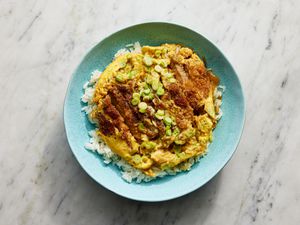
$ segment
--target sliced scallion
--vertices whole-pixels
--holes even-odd
[[[143,92],[145,95],[149,95],[151,91],[150,89],[144,89]]]
[[[150,94],[143,96],[143,100],[145,101],[149,101],[153,99],[154,97],[154,96],[151,92]]]
[[[172,133],[171,129],[167,129],[166,131],[166,135],[169,136],[173,135],[172,134]]]
[[[145,113],[148,106],[147,107],[147,103],[143,102],[141,102],[138,104],[139,112],[144,113]]]
[[[159,63],[162,67],[166,67],[170,64],[170,60],[168,59],[161,59],[159,62]]]
[[[156,92],[157,95],[160,96],[164,95],[165,92],[163,87],[162,86],[158,87],[158,88]]]
[[[125,76],[124,78],[123,74],[117,74],[115,78],[116,80],[116,81],[120,82],[124,82],[125,80]]]
[[[172,123],[172,119],[168,116],[164,116],[163,120],[165,124],[170,126]]]
[[[139,104],[140,103],[140,99],[138,98],[134,98],[131,100],[131,104],[135,106]]]
[[[150,66],[153,64],[153,60],[152,59],[149,55],[145,55],[143,59],[143,63],[144,61],[145,65]]]
[[[158,89],[159,85],[159,80],[156,79],[152,81],[152,89],[156,91]]]
[[[134,98],[140,98],[140,94],[138,93],[133,93],[132,96]]]
[[[157,110],[156,114],[155,112],[155,117],[160,120],[162,120],[164,117],[164,110]]]
[[[158,65],[157,65],[154,67],[155,71],[159,73],[163,71],[162,67]]]

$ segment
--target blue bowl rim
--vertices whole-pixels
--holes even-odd
[[[144,23],[140,23],[125,27],[115,32],[110,34],[104,38],[88,50],[72,74],[67,87],[66,94],[64,99],[64,103],[63,114],[64,124],[67,140],[72,153],[75,157],[78,162],[85,172],[95,181],[103,187],[108,190],[120,196],[133,200],[147,202],[158,202],[171,200],[188,194],[195,191],[206,184],[218,174],[227,164],[231,159],[237,148],[240,142],[242,134],[244,129],[246,112],[246,107],[244,93],[242,85],[240,80],[234,68],[231,64],[227,58],[223,53],[216,45],[216,44],[197,32],[185,26],[167,22],[146,22]],[[221,56],[226,60],[228,64],[232,69],[235,74],[241,90],[241,96],[243,101],[242,123],[236,143],[235,142],[233,146],[233,150],[230,154],[226,162],[218,169],[214,175],[208,178],[198,185],[190,189],[171,196],[158,199],[143,199],[125,195],[114,190],[109,189],[105,184],[101,183],[97,180],[87,171],[86,171],[84,166],[72,149],[71,143],[69,141],[69,134],[66,125],[66,118],[67,116],[65,110],[67,106],[67,99],[70,94],[71,82],[73,79],[83,61],[86,59],[90,52],[97,48],[101,43],[108,39],[112,36],[122,32],[123,30],[145,25],[169,25],[179,27],[187,30],[199,36],[203,39],[211,44],[215,48],[219,51]]]

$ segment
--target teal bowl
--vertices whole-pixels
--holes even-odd
[[[106,188],[117,194],[130,199],[153,202],[173,199],[189,193],[197,189],[206,183],[211,179],[222,169],[232,156],[236,149],[242,132],[245,115],[245,110],[244,99],[241,85],[237,75],[229,62],[217,47],[204,37],[197,33],[185,27],[168,23],[146,23],[129,27],[115,33],[104,39],[89,51],[75,71],[72,77],[66,94],[64,106],[64,120],[66,133],[71,150],[84,170],[97,182]],[[226,87],[223,97],[223,103],[222,107],[223,115],[214,132],[214,141],[209,145],[208,154],[192,167],[190,171],[180,173],[174,176],[168,176],[146,183],[128,183],[122,179],[120,170],[115,165],[105,165],[99,155],[91,152],[84,149],[84,144],[89,141],[88,131],[94,128],[88,121],[85,115],[81,110],[82,106],[80,99],[83,93],[83,86],[85,82],[89,80],[91,72],[97,69],[103,71],[108,64],[112,61],[114,55],[119,49],[124,48],[127,44],[136,42],[137,40],[142,45],[159,45],[165,43],[177,43],[190,47],[200,56],[205,56],[208,65],[220,79],[222,85]]]

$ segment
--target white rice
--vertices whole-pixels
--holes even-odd
[[[102,156],[105,164],[109,164],[111,163],[117,166],[121,169],[122,178],[128,182],[134,181],[137,183],[150,181],[155,178],[146,175],[142,172],[129,164],[124,160],[112,151],[101,139],[96,133],[98,128],[95,129],[88,132],[90,138],[89,143],[84,144],[85,149],[96,152]],[[89,115],[93,109],[97,105],[93,105],[91,101],[95,90],[95,86],[97,81],[101,74],[101,72],[97,70],[92,72],[90,80],[83,85],[84,94],[81,99],[82,102],[87,104],[82,109],[88,117],[91,123],[95,124],[96,122],[91,119]],[[115,55],[115,57],[119,56],[126,53],[131,52],[141,53],[141,45],[137,42],[136,43],[127,45],[125,49],[120,49]],[[218,86],[214,93],[215,101],[215,105],[219,107],[221,106],[222,102],[220,99],[222,95],[225,90],[225,86]],[[156,171],[157,177],[162,177],[168,175],[174,175],[177,173],[182,171],[179,166],[177,166],[169,170],[163,171]],[[191,158],[182,164],[180,164],[189,170],[193,164],[200,160],[198,155],[197,157]],[[221,108],[216,117],[219,121],[222,115]]]
[[[117,51],[117,52],[114,56],[115,58],[121,55],[128,53],[142,53],[141,50],[141,46],[139,42],[135,42],[134,44],[130,44],[126,45],[126,48],[121,49]]]

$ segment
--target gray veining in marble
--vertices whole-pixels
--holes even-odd
[[[34,0],[22,1],[0,1],[0,92],[1,96],[0,139],[0,225],[29,225],[103,224],[108,225],[131,224],[200,224],[207,225],[230,224],[256,224],[267,225],[280,224],[296,225],[300,224],[300,133],[299,129],[300,121],[300,1],[296,0],[281,1],[277,0],[219,1],[174,0],[136,1],[57,1]],[[62,115],[64,97],[70,76],[85,53],[102,38],[121,28],[146,21],[167,21],[185,25],[206,36],[218,45],[235,67],[243,85],[247,102],[247,115],[244,133],[236,154],[219,175],[202,188],[186,196],[175,200],[159,203],[144,203],[132,201],[115,195],[98,185],[83,172],[69,150],[64,130]]]

